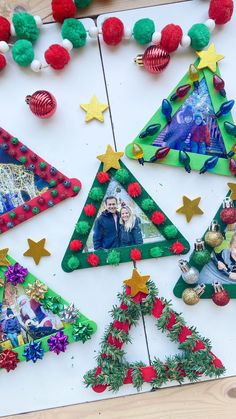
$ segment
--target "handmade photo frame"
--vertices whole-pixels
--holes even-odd
[[[207,68],[196,70],[199,75],[198,81],[192,81],[189,72],[185,75],[168,97],[167,99],[172,109],[172,113],[166,118],[163,112],[166,102],[159,108],[134,140],[134,141],[127,146],[125,151],[127,156],[132,159],[137,159],[141,153],[144,162],[154,162],[167,165],[185,167],[186,171],[196,170],[203,174],[206,170],[215,173],[228,176],[232,175],[236,166],[234,144],[235,146],[235,137],[227,128],[233,126],[233,119],[230,112],[224,115],[217,117],[216,115],[223,104],[227,102],[225,91],[221,90],[221,93],[214,88],[213,80],[214,74]],[[179,88],[185,88],[189,85],[189,89],[184,97],[176,95]],[[212,158],[208,168],[205,170],[205,164],[209,158]],[[220,76],[219,68],[217,65],[216,76]],[[196,69],[200,60],[198,60],[194,63]],[[229,168],[233,166],[233,172]]]
[[[0,128],[0,230],[1,234],[46,210],[66,199],[77,195],[81,188],[81,184],[79,180],[75,179],[70,179],[56,169],[18,140],[18,138],[14,137],[2,128]]]

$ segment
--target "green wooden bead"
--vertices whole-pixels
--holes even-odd
[[[16,41],[12,48],[12,55],[15,62],[19,65],[23,67],[25,67],[29,66],[34,59],[34,52],[33,47],[31,42],[27,40],[20,40]]]
[[[148,43],[151,42],[153,33],[155,32],[155,26],[154,21],[148,18],[144,18],[137,21],[134,26],[133,30],[133,34],[134,38],[139,44],[143,45]]]
[[[25,12],[20,12],[22,13],[17,13],[13,15],[12,22],[14,26],[15,31],[18,38],[34,42],[38,39],[39,35],[39,30],[36,24],[35,20],[33,16]]]
[[[191,39],[191,47],[197,51],[201,50],[209,44],[210,38],[210,32],[207,26],[204,24],[198,23],[200,24],[194,24],[190,29],[188,33],[188,35]]]
[[[83,47],[86,43],[87,33],[83,25],[79,20],[73,18],[69,18],[64,20],[61,31],[62,37],[64,39],[68,39],[72,44],[74,48],[76,48]]]

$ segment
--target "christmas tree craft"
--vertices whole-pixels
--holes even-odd
[[[188,262],[180,259],[179,264],[182,274],[174,288],[174,295],[184,300],[187,304],[192,305],[198,303],[200,298],[212,299],[215,304],[222,306],[228,304],[230,298],[236,298],[236,207],[236,184],[232,183],[227,183],[231,191],[227,195],[215,216],[210,226],[201,239],[197,239],[194,245],[194,250]]]
[[[112,322],[107,329],[101,343],[101,350],[97,357],[98,363],[97,367],[85,374],[84,379],[87,386],[91,386],[95,392],[102,392],[107,389],[116,391],[124,384],[131,384],[139,390],[144,382],[148,382],[154,388],[159,388],[168,381],[176,381],[181,383],[187,378],[192,382],[197,380],[203,375],[211,377],[217,377],[224,373],[224,368],[221,362],[211,351],[211,345],[208,339],[202,338],[194,328],[186,326],[183,317],[174,311],[166,300],[159,297],[157,288],[148,275],[141,276],[135,268],[131,278],[125,281],[125,285],[122,293],[117,295],[121,305],[112,307]],[[182,353],[171,357],[167,357],[165,361],[155,358],[148,367],[141,362],[130,364],[125,359],[125,354],[122,348],[123,344],[130,342],[129,333],[131,326],[136,325],[142,315],[150,315],[157,319],[157,327],[162,333],[166,332],[169,339],[173,342],[177,342]]]
[[[223,175],[236,174],[236,162],[235,158],[236,146],[235,142],[236,130],[230,111],[234,104],[233,100],[227,100],[223,82],[217,65],[215,74],[208,68],[202,68],[198,60],[195,65],[191,65],[189,71],[170,94],[168,98],[163,100],[161,107],[155,113],[132,143],[126,147],[126,155],[130,158],[140,160],[140,156],[146,162],[157,162],[163,164],[184,167],[188,173],[192,169],[203,173],[209,171]]]
[[[101,163],[82,212],[76,225],[68,247],[62,262],[62,267],[67,273],[77,269],[107,265],[117,265],[122,262],[129,261],[137,261],[141,259],[154,258],[176,254],[188,253],[189,244],[131,173],[128,169],[120,160],[123,154],[115,151],[108,145],[106,153],[98,157]]]
[[[21,223],[54,206],[67,198],[77,195],[81,187],[81,183],[76,179],[70,179],[29,149],[26,145],[22,144],[19,140],[8,133],[4,129],[0,128],[0,233],[4,233]]]
[[[44,357],[44,353],[48,351],[52,351],[58,355],[66,350],[68,344],[77,341],[86,342],[96,330],[96,324],[84,316],[79,310],[75,308],[74,304],[70,304],[39,280],[13,259],[7,255],[8,249],[2,249],[0,252],[0,369],[6,369],[8,372],[15,369],[20,361],[31,361],[36,362]]]

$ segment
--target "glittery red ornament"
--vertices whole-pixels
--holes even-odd
[[[73,0],[52,0],[51,4],[53,17],[56,21],[62,23],[65,19],[74,17],[76,12],[76,8]]]
[[[1,16],[0,17],[0,41],[3,41],[8,42],[10,38],[11,34],[10,27],[10,23],[5,17]]]
[[[142,256],[141,251],[138,249],[132,249],[130,253],[130,257],[133,261],[137,261],[141,260]]]
[[[0,71],[4,69],[6,65],[6,59],[4,55],[2,54],[0,54]]]
[[[228,304],[230,300],[230,298],[229,294],[223,287],[220,283],[216,282],[213,285],[214,288],[214,292],[212,296],[212,300],[216,305],[220,306],[224,306]]]
[[[135,60],[135,63],[139,65],[144,67],[148,72],[153,73],[159,73],[163,71],[166,67],[170,60],[170,54],[158,45],[154,45],[149,47],[145,50],[145,51],[143,55],[142,54],[137,56]]]
[[[177,241],[174,243],[173,244],[170,249],[173,254],[180,254],[184,251],[185,247],[184,246],[181,242]]]
[[[94,267],[98,266],[100,261],[99,257],[95,254],[90,254],[89,256],[88,254],[87,261],[90,265]]]
[[[129,184],[127,190],[129,195],[134,198],[140,196],[142,192],[142,190],[140,186],[137,182],[134,182]]]
[[[236,175],[236,160],[232,158],[229,160],[229,168],[230,172],[234,175]]]
[[[151,220],[155,225],[160,225],[164,223],[166,219],[164,214],[163,213],[159,211],[156,211],[152,213]]]
[[[234,5],[233,0],[211,0],[209,10],[209,18],[214,19],[216,24],[224,24],[228,22],[231,18],[233,13]]]
[[[230,208],[224,208],[220,213],[220,217],[222,221],[226,224],[232,224],[236,222],[236,208],[232,207]]]
[[[86,206],[85,204],[84,211],[86,215],[86,216],[90,217],[94,217],[96,213],[97,209],[96,211],[96,207],[92,204],[87,204]]]
[[[0,368],[5,368],[7,371],[8,372],[12,370],[16,369],[18,363],[20,362],[18,358],[18,354],[11,350],[6,349],[1,353],[0,354]]]
[[[26,102],[29,106],[32,113],[42,119],[46,119],[51,117],[55,112],[57,107],[57,103],[55,97],[49,92],[44,90],[41,90],[37,91],[31,95],[26,96]]]
[[[101,172],[103,171],[99,172],[98,171],[97,178],[99,182],[99,183],[104,184],[110,180],[110,177],[108,173],[106,172]]]
[[[76,252],[80,251],[83,246],[83,245],[82,241],[78,240],[72,240],[70,243],[70,250],[74,252]]]
[[[102,33],[104,42],[108,45],[110,45],[114,46],[120,43],[123,37],[124,33],[124,26],[121,20],[115,17],[112,17],[105,20],[102,26]]]
[[[58,44],[52,44],[46,51],[44,55],[46,61],[52,68],[56,70],[60,70],[64,68],[66,64],[70,61],[70,55],[68,51],[65,48]]]
[[[170,53],[176,51],[181,41],[183,34],[181,27],[177,25],[171,24],[169,24],[165,26],[161,32],[161,36],[160,47],[164,49],[166,52]]]

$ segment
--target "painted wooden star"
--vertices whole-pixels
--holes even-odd
[[[214,44],[211,44],[207,50],[200,51],[196,51],[196,53],[200,59],[200,63],[199,63],[197,68],[199,69],[208,68],[213,72],[216,72],[216,68],[217,62],[218,62],[224,58],[224,56],[216,52]]]
[[[108,104],[101,104],[98,100],[96,96],[93,96],[89,103],[84,104],[80,104],[80,107],[86,112],[86,116],[85,120],[86,122],[90,122],[91,120],[96,119],[101,122],[105,121],[104,120],[103,113],[107,108],[108,110]]]
[[[0,252],[0,266],[9,266],[10,264],[10,263],[7,259],[6,257],[9,249],[7,248],[3,248],[5,249],[1,249]]]
[[[140,275],[136,269],[133,269],[132,276],[132,277],[124,281],[124,283],[125,285],[130,287],[131,289],[131,296],[133,297],[140,292],[144,293],[145,294],[149,294],[149,291],[146,284],[150,277],[150,275]]]
[[[183,206],[176,210],[176,212],[180,214],[184,214],[186,218],[187,222],[190,222],[193,216],[196,215],[202,215],[203,213],[203,212],[199,207],[199,205],[201,198],[199,197],[192,200],[185,196],[183,196]]]
[[[236,184],[234,183],[228,182],[230,183],[227,183],[228,186],[231,191],[231,193],[230,197],[232,200],[236,200]]]
[[[115,152],[111,146],[109,145],[108,144],[105,154],[99,155],[98,154],[97,159],[103,163],[103,171],[106,172],[110,169],[113,168],[117,170],[121,168],[120,163],[119,161],[124,154],[124,152]]]
[[[45,245],[46,239],[44,238],[37,242],[36,242],[31,239],[27,239],[29,247],[29,248],[24,254],[24,256],[32,257],[34,260],[36,265],[38,265],[42,257],[51,255],[49,251],[45,249]]]

